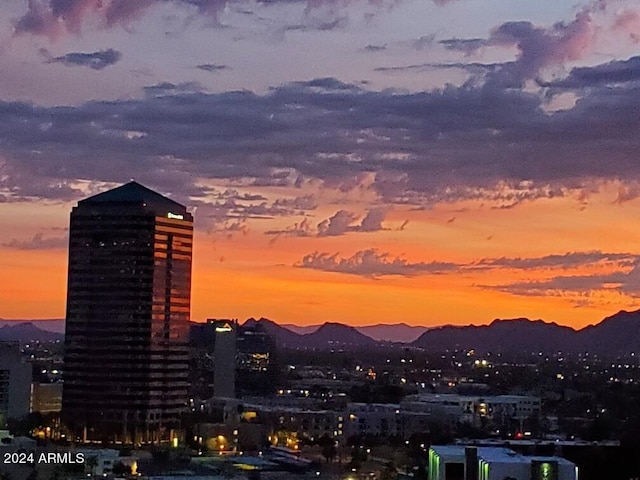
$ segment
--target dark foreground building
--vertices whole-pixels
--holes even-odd
[[[268,396],[274,393],[279,380],[276,345],[272,336],[267,333],[262,325],[251,320],[240,326],[235,320],[208,319],[206,323],[191,323],[192,375],[192,396],[202,399],[213,397],[228,398],[247,396]]]
[[[81,201],[71,212],[62,415],[64,423],[79,438],[85,440],[119,441],[130,443],[177,441],[180,421],[188,403],[188,337],[189,333],[193,219],[183,206],[135,182],[124,185]]]

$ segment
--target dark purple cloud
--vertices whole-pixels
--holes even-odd
[[[369,52],[376,52],[383,51],[387,49],[386,45],[377,45],[369,44],[364,47],[364,51]]]
[[[270,242],[271,245],[279,238],[283,236],[286,237],[308,237],[313,235],[313,230],[311,222],[309,218],[305,218],[300,221],[295,223],[291,226],[284,229],[278,230],[269,230],[265,232],[265,235],[269,235],[274,237]]]
[[[479,285],[483,288],[496,289],[516,294],[534,293],[562,286],[577,285],[599,287],[603,284],[613,282],[620,283],[629,275],[629,271],[640,263],[640,255],[628,253],[616,253],[596,251],[586,252],[570,252],[563,254],[556,254],[533,258],[487,258],[469,263],[441,262],[413,262],[400,257],[394,257],[387,253],[381,253],[375,249],[367,249],[356,253],[349,257],[340,257],[339,253],[332,254],[316,252],[306,255],[296,266],[324,271],[375,277],[390,275],[401,275],[408,276],[442,274],[457,274],[507,269],[527,272],[534,271],[561,270],[565,271],[587,266],[604,266],[616,268],[621,271],[612,274],[585,276],[557,276],[548,281],[515,283],[506,285],[490,286]]]
[[[583,58],[593,46],[596,38],[596,27],[593,21],[593,11],[596,7],[592,5],[582,10],[569,22],[559,22],[550,27],[539,27],[528,21],[512,21],[503,23],[492,30],[488,38],[484,39],[477,38],[467,39],[456,38],[441,40],[440,44],[451,50],[463,51],[468,56],[485,47],[516,47],[519,52],[515,61],[505,63],[498,69],[488,74],[488,80],[503,87],[519,88],[525,80],[537,78],[543,70],[551,66],[560,65]]]
[[[228,66],[223,64],[213,64],[207,63],[209,64],[203,64],[197,65],[196,69],[197,68],[204,71],[212,73],[216,73],[229,70],[232,68]]]
[[[486,39],[480,38],[463,39],[457,38],[453,38],[449,39],[445,39],[438,42],[449,50],[461,51],[468,55],[472,54],[483,47],[487,46],[490,42]]]
[[[337,236],[342,235],[349,231],[352,224],[357,220],[357,215],[351,212],[344,210],[340,210],[328,219],[324,220],[317,225],[318,232],[318,236],[322,237],[327,236]]]
[[[296,266],[303,268],[319,270],[329,272],[348,274],[375,278],[385,276],[412,276],[428,274],[441,274],[456,270],[459,265],[445,262],[426,262],[412,263],[402,257],[394,257],[389,254],[372,249],[357,252],[349,257],[339,257],[339,254],[332,254],[316,252],[305,256]]]
[[[70,200],[83,195],[71,186],[77,180],[120,183],[132,177],[187,200],[202,193],[196,182],[199,177],[245,186],[284,186],[300,188],[310,181],[345,190],[359,188],[367,181],[386,205],[408,204],[420,207],[463,199],[488,200],[492,206],[507,208],[523,202],[591,191],[599,181],[619,180],[630,185],[640,179],[637,153],[640,149],[640,87],[632,83],[590,88],[570,110],[545,113],[543,97],[490,84],[447,88],[431,92],[408,93],[370,90],[331,78],[281,85],[262,95],[244,91],[209,94],[199,90],[198,85],[159,84],[147,90],[145,98],[90,102],[76,106],[45,107],[23,103],[0,102],[0,157],[3,161],[0,192],[8,201],[24,199]],[[266,205],[264,215],[269,215],[273,205]]]
[[[41,52],[47,59],[47,63],[60,63],[67,66],[81,66],[88,67],[95,70],[101,70],[105,68],[116,64],[122,57],[121,52],[111,49],[88,53],[78,52],[74,52],[55,57],[51,56],[48,51],[43,49]]]
[[[477,267],[484,268],[506,268],[523,270],[540,269],[569,269],[591,265],[615,265],[619,267],[629,267],[635,264],[640,258],[637,254],[627,253],[619,253],[595,251],[589,252],[568,252],[564,254],[554,254],[541,257],[527,258],[506,258],[508,257],[483,259],[470,265],[473,268]]]
[[[338,211],[331,217],[321,222],[317,225],[317,237],[338,236],[353,232],[377,232],[385,229],[382,224],[388,212],[388,208],[378,207],[368,211],[364,217],[358,222],[359,215],[343,210]]]
[[[618,60],[592,67],[585,67],[573,68],[568,76],[563,79],[550,82],[541,82],[541,85],[548,87],[553,87],[575,89],[621,84],[632,82],[640,82],[640,55],[626,60]]]
[[[30,34],[47,36],[54,40],[65,34],[79,34],[87,17],[93,17],[101,20],[104,27],[109,28],[120,25],[127,25],[137,20],[153,7],[164,4],[171,3],[192,9],[196,12],[215,18],[229,5],[240,5],[253,3],[245,0],[29,0],[27,12],[15,22],[15,34]],[[272,5],[298,3],[306,6],[307,11],[327,5],[334,6],[340,3],[335,0],[256,0],[255,4]],[[313,29],[308,25],[296,25],[289,27],[296,30],[318,29],[323,30],[332,30],[344,24],[344,18],[337,18],[331,21],[316,25]],[[369,4],[379,6],[396,4],[397,0],[346,0],[343,4],[354,3]],[[449,1],[433,0],[437,5],[444,5]]]
[[[599,292],[614,293],[634,298],[640,298],[640,260],[637,260],[632,268],[626,268],[612,273],[585,275],[570,275],[556,276],[544,281],[518,282],[499,285],[484,285],[480,287],[520,296],[552,296],[575,297],[583,299],[578,301],[580,305],[587,298]]]

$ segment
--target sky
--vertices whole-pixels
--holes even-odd
[[[580,329],[618,311],[640,308],[640,87],[640,7],[635,0],[577,0],[572,2],[513,0],[3,0],[0,9],[0,319],[63,318],[65,313],[68,213],[78,200],[134,179],[186,205],[195,214],[192,319],[267,317],[281,323],[308,325],[334,321],[357,325],[404,322],[412,325],[483,324],[497,318],[540,318]]]

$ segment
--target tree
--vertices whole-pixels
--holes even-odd
[[[43,416],[40,412],[33,412],[19,418],[11,418],[7,420],[7,425],[11,434],[15,436],[30,436],[33,430],[43,426],[44,421]]]
[[[335,458],[337,454],[337,450],[335,444],[327,444],[322,447],[322,454],[325,458],[327,462],[332,462],[334,458]]]

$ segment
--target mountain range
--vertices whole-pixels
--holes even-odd
[[[11,322],[0,327],[0,341],[6,341],[26,343],[33,341],[47,342],[52,341],[61,341],[65,338],[63,334],[44,330],[31,322],[18,322],[20,323]]]
[[[258,324],[283,347],[309,349],[342,349],[371,348],[376,346],[398,344],[434,352],[474,349],[478,352],[507,353],[551,353],[560,351],[568,353],[589,352],[599,354],[625,355],[636,352],[640,353],[640,310],[631,312],[621,311],[595,324],[578,330],[550,322],[523,318],[513,319],[497,319],[487,325],[477,326],[446,326],[431,328],[410,326],[405,324],[393,325],[386,324],[367,327],[355,327],[333,322],[311,327],[296,327],[280,325],[266,318],[249,319],[243,324],[249,326]],[[26,342],[34,340],[47,341],[63,339],[63,333],[46,330],[41,326],[60,328],[59,321],[50,320],[34,321],[12,321],[0,320],[0,341],[19,341]]]
[[[431,329],[420,336],[412,345],[430,351],[470,350],[474,349],[479,352],[493,352],[526,353],[545,352],[585,353],[625,355],[640,352],[640,310],[631,312],[621,311],[596,324],[577,330],[572,328],[538,320],[532,321],[524,318],[507,320],[494,320],[491,324],[482,326],[448,326]]]
[[[39,329],[50,332],[59,333],[64,333],[65,329],[65,323],[64,319],[23,319],[9,320],[0,318],[0,327],[9,326],[15,326],[22,323],[30,323]]]
[[[354,327],[357,331],[377,341],[385,342],[404,343],[410,343],[416,340],[420,335],[429,330],[429,327],[419,326],[411,326],[405,323],[398,323],[396,324],[379,324],[368,326],[361,326]],[[315,332],[320,329],[323,325],[300,326],[291,324],[283,324],[280,326],[299,334],[307,334]]]

